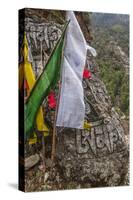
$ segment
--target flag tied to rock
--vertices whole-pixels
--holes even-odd
[[[83,91],[82,82],[83,73],[85,65],[86,59],[86,55],[88,47],[84,37],[77,20],[73,12],[68,10],[67,15],[67,20],[71,20],[67,29],[65,44],[63,61],[62,70],[62,77],[61,90],[59,104],[57,117],[56,126],[68,127],[72,128],[83,129],[85,113],[84,95]]]

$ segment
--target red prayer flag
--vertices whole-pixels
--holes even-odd
[[[26,79],[24,79],[24,88],[25,90],[29,90],[29,87]]]
[[[83,78],[91,78],[91,73],[88,69],[84,69],[83,76]]]
[[[50,92],[50,94],[48,96],[48,104],[50,108],[55,108],[56,107],[56,103],[55,94],[54,92]]]

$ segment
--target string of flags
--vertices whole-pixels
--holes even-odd
[[[19,89],[22,84],[24,78],[24,87],[28,93],[26,94],[28,95],[25,104],[25,137],[26,139],[30,138],[32,132],[35,137],[34,128],[36,123],[37,129],[44,123],[42,127],[44,132],[48,134],[48,128],[44,122],[44,119],[41,106],[43,99],[47,97],[48,105],[50,109],[56,109],[58,103],[58,108],[56,117],[56,121],[55,126],[66,127],[81,129],[85,129],[89,130],[91,128],[91,124],[85,120],[84,122],[85,112],[84,95],[82,83],[82,79],[90,79],[92,75],[90,71],[85,66],[87,50],[89,50],[93,56],[96,56],[96,52],[94,48],[90,47],[86,42],[77,20],[73,12],[68,10],[67,15],[67,22],[64,27],[64,30],[53,51],[44,69],[41,74],[37,80],[35,80],[35,76],[33,72],[32,65],[27,61],[28,55],[28,44],[26,40],[26,33],[24,36],[24,63],[20,63],[19,71],[22,72],[22,67],[24,67],[24,74],[20,76]],[[58,83],[61,77],[60,88],[61,86],[58,102],[54,90],[55,85]]]

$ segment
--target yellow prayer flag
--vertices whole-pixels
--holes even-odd
[[[22,46],[22,52],[24,60],[24,62],[22,63],[20,63],[19,68],[19,89],[21,88],[24,80],[26,80],[27,81],[29,93],[30,93],[36,81],[35,76],[33,71],[32,66],[30,62],[28,62],[28,44],[26,36],[26,34],[24,34],[24,38]],[[40,107],[37,114],[36,121],[37,130],[40,131],[44,132],[44,136],[47,136],[49,131],[49,130],[45,123],[44,122],[42,106],[40,106]],[[33,138],[35,139],[31,139],[30,143],[35,143],[37,141],[35,137]]]

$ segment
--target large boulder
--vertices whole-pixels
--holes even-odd
[[[82,185],[86,187],[92,187],[124,185],[127,178],[128,168],[128,145],[122,125],[119,117],[115,109],[111,106],[111,102],[104,85],[94,74],[90,80],[85,81],[85,91],[86,113],[86,118],[90,122],[92,126],[90,130],[80,130],[64,129],[61,133],[57,134],[58,139],[57,142],[57,160],[59,161],[59,165],[63,168],[64,178],[68,181],[75,181]],[[91,112],[89,111],[91,108]]]

